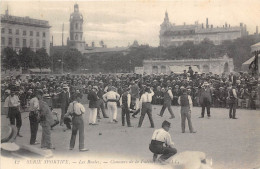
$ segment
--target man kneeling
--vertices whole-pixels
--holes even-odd
[[[168,131],[169,131],[171,123],[167,122],[169,121],[164,121],[162,124],[162,128],[160,129],[156,129],[153,134],[150,146],[149,147],[150,151],[154,153],[153,157],[153,161],[155,162],[157,158],[158,154],[163,154],[159,157],[158,162],[163,163],[165,163],[165,159],[166,160],[178,152],[177,151],[175,148],[173,148],[174,143],[172,142],[171,137]]]

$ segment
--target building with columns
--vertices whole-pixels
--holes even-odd
[[[170,74],[171,72],[178,73],[183,73],[184,70],[189,70],[187,69],[191,66],[195,73],[195,71],[196,71],[200,73],[207,73],[211,72],[215,74],[219,74],[233,72],[234,68],[233,59],[225,55],[221,58],[207,59],[195,59],[175,60],[144,60],[143,63],[143,72],[144,72],[148,74],[159,74],[157,73]]]
[[[223,26],[219,27],[213,27],[213,25],[209,25],[208,18],[206,19],[206,23],[204,28],[204,23],[200,24],[196,21],[195,24],[188,25],[184,23],[183,25],[174,25],[176,24],[170,22],[167,10],[165,13],[165,17],[163,22],[160,26],[160,36],[159,34],[160,42],[160,46],[166,47],[171,46],[180,46],[185,42],[190,41],[194,43],[195,44],[197,44],[201,42],[205,39],[211,40],[216,45],[220,45],[223,41],[228,40],[233,40],[247,35],[246,25],[242,25],[244,24],[242,23],[239,24],[241,25],[232,27],[226,23]]]
[[[47,53],[50,54],[50,26],[48,21],[44,20],[33,19],[29,17],[22,17],[9,15],[8,10],[8,8],[5,13],[1,15],[1,48],[2,50],[7,47],[8,47],[12,48],[18,52],[24,47],[29,47],[34,51],[35,51],[41,48],[45,48]]]

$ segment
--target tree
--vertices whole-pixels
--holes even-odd
[[[8,47],[6,48],[2,51],[1,58],[2,67],[6,70],[8,69],[10,70],[15,69],[19,69],[20,67],[18,56],[18,55],[12,48]]]
[[[82,54],[76,49],[69,49],[66,51],[65,52],[63,56],[64,68],[65,71],[76,71],[80,69],[81,69],[82,65]]]
[[[31,48],[24,47],[19,53],[19,61],[22,68],[26,70],[27,69],[35,67],[34,59],[35,57],[35,52],[30,49]]]
[[[34,65],[41,70],[43,68],[49,68],[51,63],[51,59],[49,55],[47,54],[46,49],[42,48],[38,50],[37,49],[35,57],[33,59]]]

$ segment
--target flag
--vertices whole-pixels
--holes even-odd
[[[260,53],[260,51],[256,51],[255,53],[255,57],[253,61],[251,62],[249,66],[249,70],[253,71],[252,72],[252,74],[256,74],[258,71],[258,56]]]

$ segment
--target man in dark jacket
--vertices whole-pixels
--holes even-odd
[[[97,124],[96,123],[97,114],[98,102],[98,95],[97,97],[98,88],[97,86],[93,86],[92,90],[88,93],[89,106],[90,110],[89,121],[89,125],[99,125]]]
[[[64,121],[64,115],[66,114],[70,101],[69,87],[65,85],[63,86],[63,90],[60,94],[61,106],[61,116],[60,125],[63,125]]]
[[[127,87],[123,90],[125,91],[122,95],[120,100],[122,109],[122,126],[125,126],[125,117],[126,115],[126,120],[128,128],[129,127],[133,127],[131,126],[130,117],[130,110],[131,96],[129,90],[130,92],[130,88]]]
[[[201,117],[199,118],[204,118],[205,111],[205,107],[207,110],[207,115],[208,117],[212,116],[210,114],[210,108],[212,100],[212,95],[208,82],[204,82],[204,84],[202,86],[200,94],[200,103],[202,107]]]

